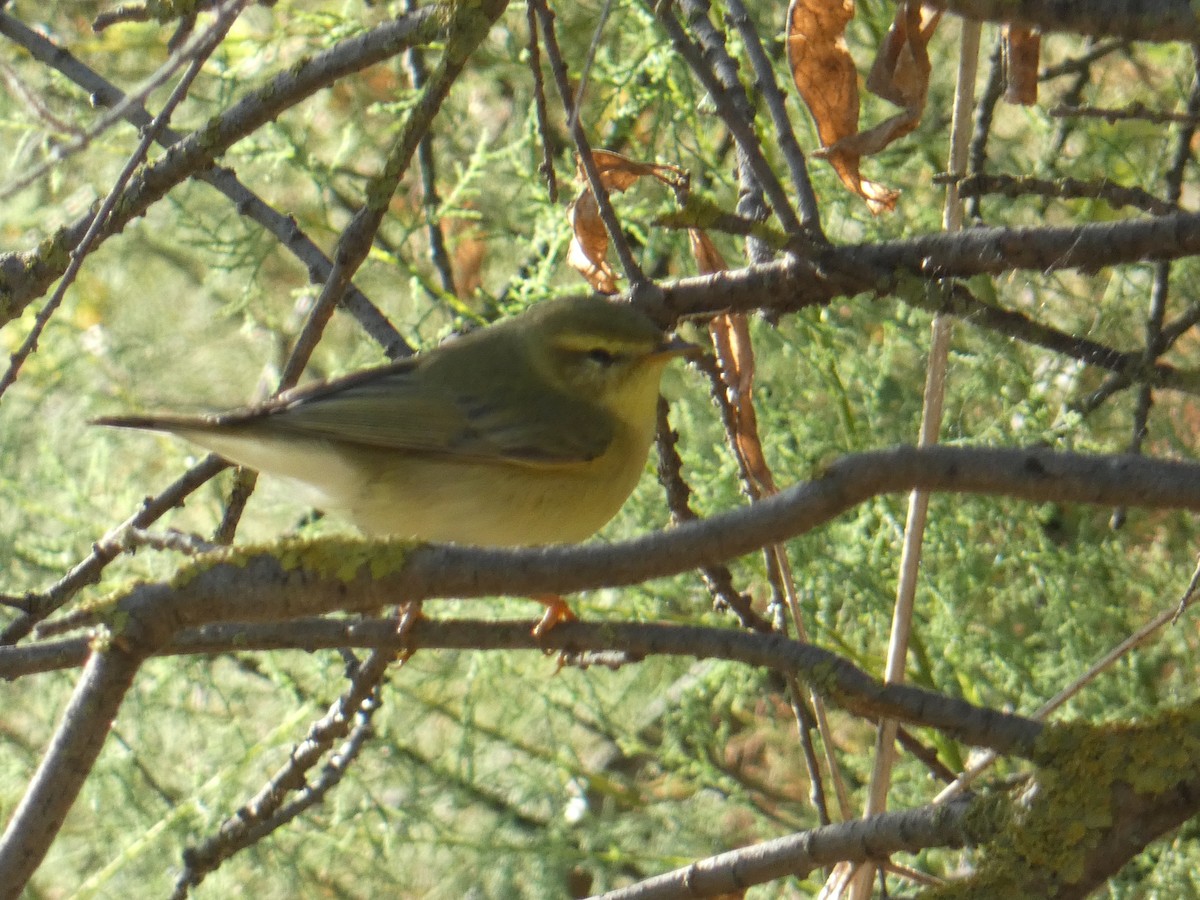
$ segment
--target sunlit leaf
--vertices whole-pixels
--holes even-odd
[[[858,155],[841,150],[831,151],[834,144],[858,132],[859,106],[856,69],[844,43],[843,32],[854,12],[853,0],[793,0],[788,10],[788,59],[796,88],[812,114],[825,152],[817,154],[827,158],[847,188],[865,199],[870,209],[876,213],[894,208],[899,193],[860,176]]]
[[[608,294],[617,293],[617,275],[605,259],[609,244],[609,235],[599,214],[598,204],[589,186],[585,186],[579,195],[568,208],[568,216],[572,227],[573,237],[568,253],[568,264],[581,273],[595,291]],[[686,189],[689,176],[685,169],[672,165],[637,161],[611,151],[593,150],[592,158],[606,190],[620,192],[629,188],[640,178],[648,176],[676,189]],[[577,179],[586,184],[586,177],[581,163],[577,162]]]
[[[738,451],[747,471],[763,494],[774,494],[777,489],[763,452],[753,400],[753,385],[755,369],[754,353],[746,316],[741,313],[726,313],[714,317],[708,325],[728,397],[735,414],[735,437]],[[689,229],[691,249],[701,275],[726,270],[727,264],[707,234],[698,229]]]
[[[1041,38],[1040,33],[1019,25],[1008,25],[1004,39],[1004,56],[1006,85],[1005,100],[1012,104],[1031,105],[1037,103],[1038,89],[1038,72]]]
[[[600,175],[600,180],[608,190],[623,191],[627,189],[641,177],[650,176],[670,186],[681,186],[687,182],[687,172],[682,168],[672,165],[638,161],[614,152],[600,149],[592,151],[593,161]],[[581,180],[585,179],[581,164],[577,172],[577,177]]]
[[[568,207],[568,215],[572,228],[573,235],[568,254],[567,263],[581,273],[593,289],[601,293],[612,294],[617,293],[616,274],[605,259],[609,242],[608,234],[600,217],[596,200],[589,188],[585,188]]]

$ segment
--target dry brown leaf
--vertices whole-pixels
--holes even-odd
[[[843,32],[854,12],[853,0],[792,0],[788,13],[788,57],[796,87],[814,117],[823,147],[813,155],[828,159],[846,187],[864,199],[874,214],[894,209],[899,192],[861,176],[860,159],[882,149],[895,140],[911,132],[919,122],[924,109],[930,70],[927,46],[941,16],[937,12],[924,26],[919,2],[901,4],[866,83],[873,92],[902,107],[902,112],[862,132],[858,132],[859,102],[856,71],[844,43]]]
[[[940,22],[941,11],[934,12],[928,22],[922,23],[922,5],[910,2],[899,6],[892,24],[877,55],[866,82],[868,90],[900,107],[907,108],[919,103],[923,105],[927,91],[931,66],[928,57],[928,44]]]
[[[787,47],[789,64],[797,90],[812,114],[823,146],[829,146],[858,131],[859,104],[856,69],[843,39],[844,29],[854,14],[854,0],[792,0],[788,12],[788,28]]]
[[[792,0],[788,12],[788,31],[787,44],[789,65],[798,91],[814,117],[822,144],[828,146],[857,131],[859,111],[857,81],[857,73],[843,38],[844,29],[855,13],[853,0]]]
[[[931,69],[927,48],[928,42],[940,20],[940,13],[935,13],[929,22],[922,26],[921,4],[913,2],[900,5],[867,80],[867,86],[874,93],[901,107],[900,113],[827,149],[829,153],[841,152],[861,157],[879,152],[894,141],[912,132],[919,123],[925,106]]]
[[[856,69],[844,43],[843,32],[854,12],[853,0],[792,0],[788,12],[788,59],[796,88],[813,116],[824,150],[814,155],[827,157],[847,189],[864,198],[873,214],[893,209],[898,198],[898,192],[860,176],[859,156],[843,151],[830,152],[832,146],[856,133],[858,128],[859,104]]]
[[[592,151],[593,161],[599,173],[601,182],[607,190],[624,191],[641,177],[650,176],[670,186],[678,186],[686,181],[688,175],[684,169],[671,165],[637,161],[614,152],[600,149]],[[581,165],[577,164],[577,177],[586,183],[586,178]]]
[[[777,488],[763,452],[753,400],[753,382],[755,370],[754,354],[746,315],[739,313],[726,313],[713,318],[709,325],[717,357],[735,415],[736,444],[746,471],[758,488],[761,495],[777,494]]]
[[[753,401],[754,355],[746,315],[739,313],[726,313],[714,317],[708,324],[716,355],[729,400],[734,412],[735,441],[745,469],[763,495],[775,494],[777,489],[762,448]],[[689,230],[691,248],[701,274],[710,274],[728,269],[724,259],[705,232],[694,228]]]
[[[697,269],[700,274],[711,274],[715,272],[728,270],[728,266],[722,255],[705,232],[696,228],[688,228],[691,249],[697,264]]]
[[[572,227],[573,236],[568,255],[567,263],[581,273],[595,291],[614,295],[617,291],[617,275],[606,259],[609,242],[609,236],[600,215],[597,202],[589,186],[585,186],[579,195],[568,207],[568,217]],[[607,191],[624,191],[641,177],[650,176],[676,189],[686,187],[689,177],[687,171],[677,166],[637,161],[608,150],[594,150],[591,155],[599,173],[601,182]],[[577,177],[586,184],[586,176],[577,159]]]
[[[1010,103],[1024,105],[1032,105],[1037,102],[1038,90],[1038,69],[1040,58],[1040,33],[1021,26],[1007,25],[1004,40],[1004,57],[1006,84],[1005,100]]]
[[[567,258],[568,264],[581,273],[595,291],[606,294],[617,294],[616,273],[606,261],[609,239],[607,231],[600,217],[596,200],[589,188],[585,188],[569,206],[567,211],[573,234]]]

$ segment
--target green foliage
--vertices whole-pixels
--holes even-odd
[[[776,678],[733,664],[653,658],[615,668],[563,669],[533,654],[423,652],[390,672],[363,754],[322,804],[227,862],[196,891],[201,898],[251,889],[262,899],[297,896],[560,897],[579,887],[600,892],[715,853],[816,825],[791,708]],[[239,405],[273,388],[317,291],[288,250],[205,183],[185,183],[92,253],[16,382],[0,399],[0,593],[43,592],[198,457],[171,439],[88,428],[89,417],[136,408],[198,409]],[[1109,527],[1110,510],[944,495],[932,501],[909,662],[913,682],[976,703],[1030,714],[1143,622],[1176,602],[1193,565],[1198,528],[1188,515],[1130,510],[1124,528]],[[101,756],[35,884],[40,895],[166,895],[184,849],[211,834],[262,786],[346,686],[338,654],[295,652],[153,659],[140,672]],[[425,196],[415,167],[405,177],[356,283],[414,348],[584,284],[566,264],[574,158],[542,52],[558,198],[536,174],[541,157],[524,15],[514,5],[469,62],[430,132],[437,197]],[[916,441],[931,319],[900,297],[858,295],[782,317],[753,318],[757,414],[766,457],[780,486],[804,482],[841,454]],[[220,160],[328,252],[367,193],[419,92],[399,57],[340,80],[239,141]],[[703,212],[733,212],[739,197],[732,142],[708,98],[643,4],[615,3],[591,68],[580,116],[593,146],[688,169]],[[1094,409],[1084,402],[1108,373],[967,321],[956,326],[942,439],[948,443],[1119,452],[1129,445],[1138,391],[1122,390]],[[878,497],[786,545],[809,639],[878,674],[885,660],[906,511],[905,497]],[[1107,179],[1160,194],[1178,132],[1157,123],[1054,118],[1045,110],[1068,89],[1055,78],[1038,108],[997,107],[988,152],[989,171],[1046,178]],[[403,3],[280,3],[250,7],[206,67],[171,127],[193,130],[290,66],[404,11]],[[895,214],[873,217],[821,160],[807,159],[827,236],[843,245],[939,231],[953,66],[936,64],[926,118],[912,135],[862,164],[867,175],[904,190]],[[1119,350],[1139,349],[1155,272],[1150,264],[1096,271],[1022,272],[969,282],[976,297]],[[137,139],[133,128],[118,124],[4,202],[3,249],[33,250],[105,195]],[[1195,701],[1195,629],[1187,618],[1101,676],[1059,716],[1120,723]],[[21,176],[97,120],[83,89],[15,50],[4,66],[25,90],[0,93],[3,181]],[[666,382],[693,509],[703,517],[748,503],[706,376],[693,367]],[[15,2],[4,12],[45,29],[111,80],[129,89],[165,61],[170,30],[157,23],[120,22],[95,35],[85,21],[109,5]],[[18,802],[76,680],[74,671],[27,676],[0,689],[0,808]],[[1089,103],[1174,108],[1192,87],[1187,48],[1137,44],[1103,58],[1080,87]],[[581,617],[734,624],[692,575],[571,599]],[[663,280],[695,274],[685,232],[653,224],[676,208],[668,190],[648,179],[613,200],[646,272]],[[1109,887],[1109,897],[1200,896],[1198,834],[1194,821],[1140,855]],[[239,546],[349,532],[296,506],[285,489],[263,483],[238,528]],[[1016,226],[1116,220],[1130,214],[1103,201],[1024,195],[982,198],[983,223]],[[1191,396],[1154,391],[1145,452],[1194,458],[1198,418]],[[384,359],[349,316],[338,314],[324,334],[305,377],[334,377]],[[147,548],[122,555],[72,602],[86,602],[138,579],[168,580],[187,564],[176,554]],[[857,809],[870,778],[872,727],[835,711],[833,745]],[[154,525],[210,537],[221,518],[233,477],[224,473]],[[614,542],[670,524],[651,464],[632,500],[599,539]],[[575,77],[591,43],[599,4],[557,4],[558,37]],[[428,616],[532,616],[529,602],[500,600],[428,603]],[[891,4],[862,3],[850,50],[868,61],[892,14]],[[925,766],[903,755],[890,804],[921,805],[934,793]],[[760,554],[732,562],[733,583],[765,611],[773,592]],[[782,86],[788,82],[777,4],[749,4]],[[452,297],[432,262],[428,222],[440,223],[459,285]],[[1197,265],[1173,264],[1171,316],[1195,295]],[[11,354],[34,326],[40,301],[0,330],[0,348]],[[1043,66],[1085,53],[1082,37],[1046,36]],[[751,890],[750,897],[812,895],[820,875]],[[918,729],[947,766],[961,767],[970,749]],[[1168,360],[1183,370],[1200,365],[1200,346],[1188,331]],[[958,854],[930,850],[914,864],[942,875],[959,870]],[[787,172],[764,109],[756,121],[771,166]],[[805,151],[818,145],[808,113],[788,108]],[[935,40],[936,59],[955,57],[957,27],[948,22]],[[738,238],[711,233],[733,268],[745,257]],[[1025,768],[1009,761],[988,776],[993,786]],[[882,101],[868,106],[868,124],[891,112]],[[170,87],[150,92],[158,109]]]

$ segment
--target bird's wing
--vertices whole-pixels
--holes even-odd
[[[425,377],[419,361],[388,366],[289,394],[261,409],[252,417],[271,429],[374,447],[469,460],[504,462],[535,466],[580,463],[597,458],[608,448],[613,436],[612,420],[590,403],[573,400],[548,389],[514,404],[501,384],[468,387],[455,378],[446,383]]]

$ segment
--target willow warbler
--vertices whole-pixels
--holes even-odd
[[[698,348],[668,336],[640,310],[594,297],[576,297],[539,303],[522,314],[468,334],[415,357],[290,392],[253,407],[204,416],[161,415],[104,417],[97,424],[171,432],[237,463],[292,482],[302,490],[301,498],[319,508],[341,512],[367,533],[494,547],[582,541],[614,517],[637,483],[652,439],[661,374],[670,359]]]

